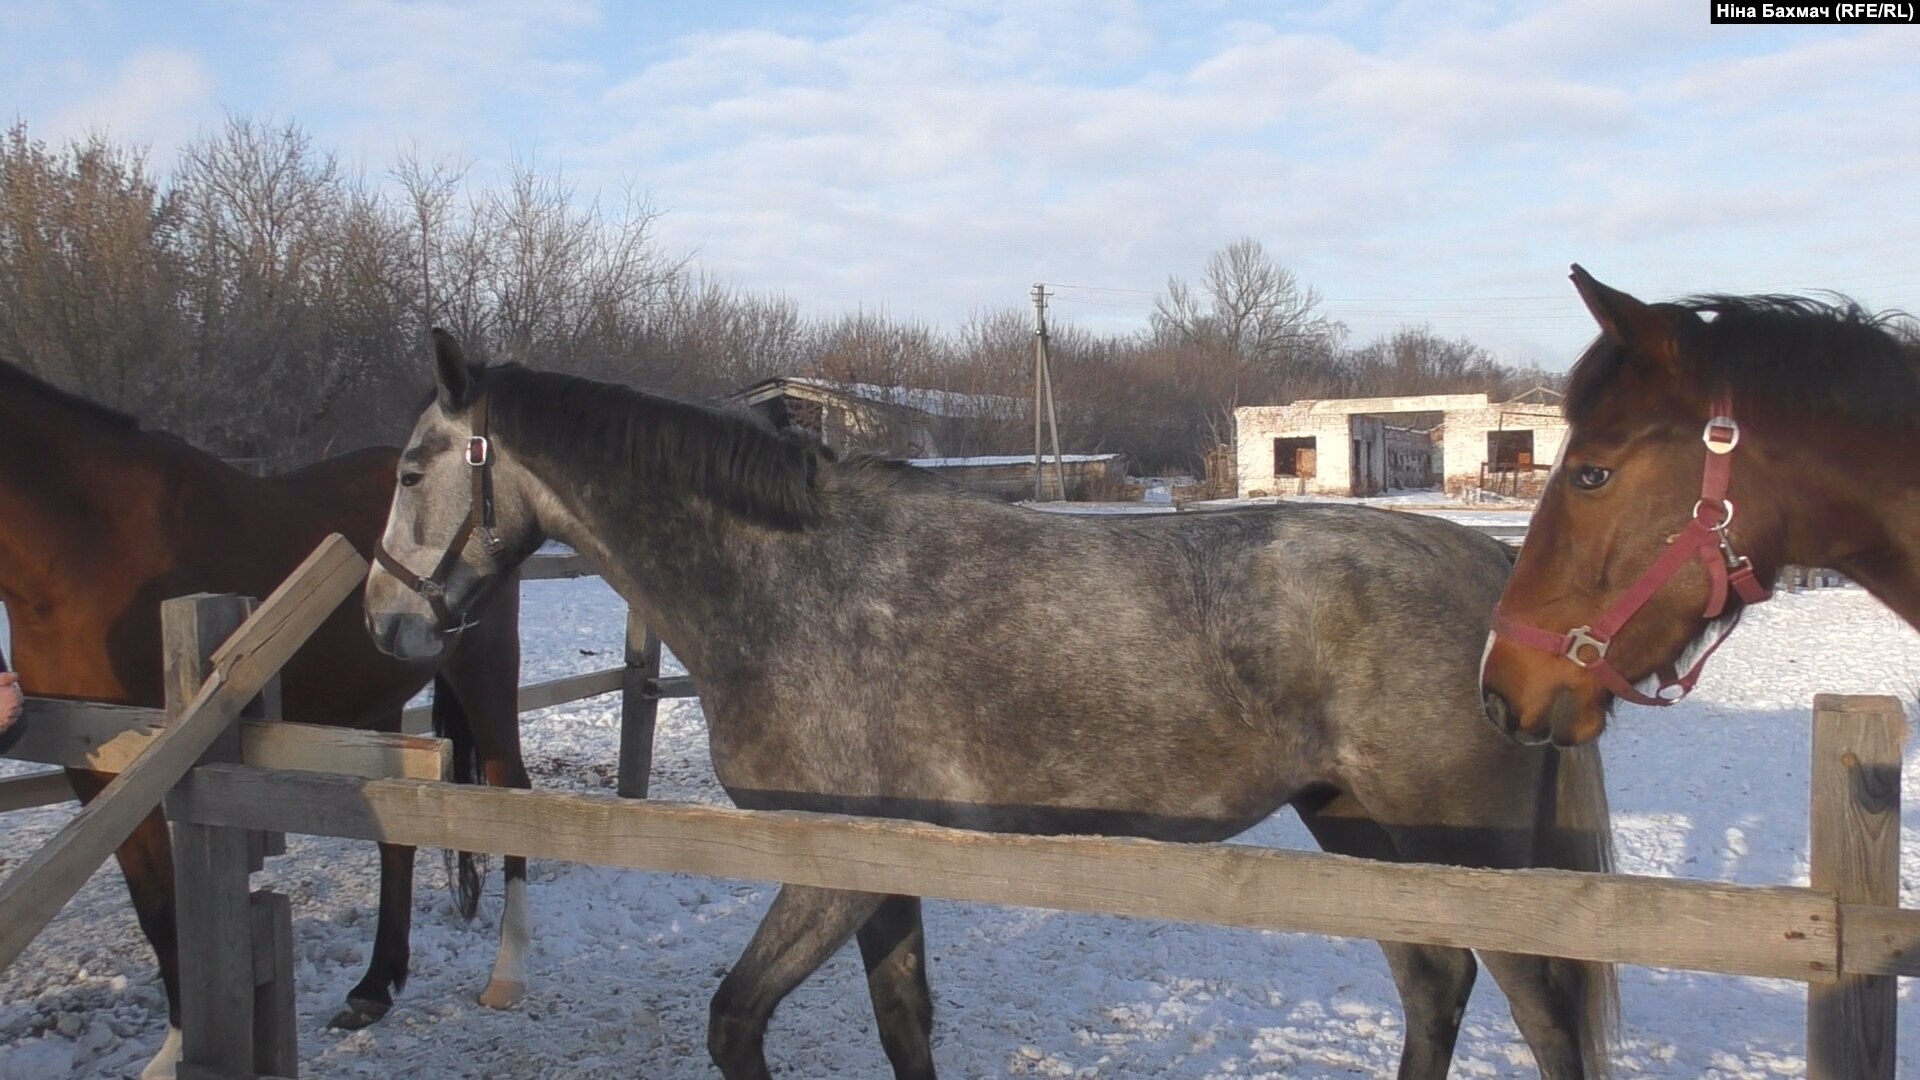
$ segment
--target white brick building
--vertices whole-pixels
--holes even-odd
[[[1450,493],[1472,488],[1523,489],[1557,457],[1566,428],[1556,405],[1522,400],[1492,404],[1484,393],[1303,401],[1280,406],[1251,406],[1235,409],[1237,490],[1239,496],[1302,494],[1371,495],[1390,488],[1444,486]],[[1388,419],[1403,414],[1440,414],[1441,425],[1430,432],[1413,431]]]

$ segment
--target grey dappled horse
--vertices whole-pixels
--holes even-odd
[[[421,415],[404,456],[382,562],[367,584],[369,627],[380,647],[405,658],[436,654],[476,597],[551,536],[576,548],[681,658],[701,690],[716,775],[738,806],[892,816],[966,828],[1029,833],[1097,833],[1185,841],[1222,841],[1291,803],[1326,849],[1359,856],[1497,867],[1607,868],[1611,849],[1600,761],[1592,752],[1514,745],[1484,721],[1476,682],[1481,646],[1511,562],[1496,543],[1445,521],[1367,509],[1306,505],[1145,517],[1066,517],[1010,507],[880,459],[841,460],[746,417],[554,373],[468,366],[451,337],[436,333],[439,397]],[[785,886],[712,1002],[709,1051],[728,1080],[768,1077],[763,1038],[777,1004],[852,936],[859,941],[883,1044],[898,1077],[932,1077],[931,1012],[919,899]],[[1608,965],[1484,953],[1546,1077],[1603,1074],[1614,998]],[[1468,950],[1383,943],[1408,1018],[1400,1076],[1444,1077],[1477,966]]]

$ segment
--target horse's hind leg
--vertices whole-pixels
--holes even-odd
[[[351,1029],[363,1028],[381,1019],[391,1009],[394,992],[403,988],[407,979],[414,856],[414,847],[381,843],[380,848],[381,874],[379,913],[372,958],[366,975],[348,994],[347,1006],[329,1021],[333,1027]]]
[[[874,914],[885,898],[879,895],[783,885],[742,956],[722,982],[711,1003],[708,1045],[713,1061],[727,1080],[770,1080],[763,1046],[768,1024],[780,1001],[831,956]]]
[[[1569,961],[1524,954],[1485,952],[1480,956],[1508,998],[1512,1015],[1534,1055],[1542,1080],[1581,1080],[1588,1076],[1576,1035],[1581,1025],[1580,988],[1571,981],[1584,978],[1584,968]]]
[[[899,895],[887,897],[857,933],[880,1036],[897,1078],[932,1080],[935,1074],[931,1053],[932,1005],[925,964],[925,946],[920,897]]]
[[[1447,1076],[1464,1012],[1478,971],[1474,956],[1470,950],[1379,941],[1402,1001],[1407,1026],[1397,1075],[1402,1080],[1443,1080]],[[1389,834],[1370,818],[1350,796],[1341,795],[1318,805],[1297,805],[1302,819],[1324,850],[1332,853],[1390,861],[1402,860]]]

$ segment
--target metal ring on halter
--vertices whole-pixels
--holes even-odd
[[[1586,625],[1569,630],[1566,635],[1568,643],[1563,656],[1580,667],[1586,668],[1605,659],[1609,644],[1592,636],[1591,628]],[[1581,649],[1589,646],[1596,651],[1592,659],[1582,659],[1579,654]]]
[[[1734,504],[1729,500],[1723,498],[1720,502],[1725,516],[1716,524],[1709,527],[1724,534],[1733,519],[1735,509]],[[1706,504],[1706,500],[1696,500],[1692,513],[1695,520],[1700,520],[1700,509]]]
[[[480,435],[472,435],[469,439],[465,460],[472,468],[483,468],[491,462],[490,442],[486,436]]]
[[[1737,422],[1729,416],[1713,416],[1708,420],[1702,432],[1702,441],[1711,453],[1722,455],[1730,453],[1739,443],[1741,436],[1741,430]],[[1714,436],[1717,430],[1731,433],[1725,440],[1716,440]]]

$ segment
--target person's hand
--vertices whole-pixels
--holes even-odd
[[[24,700],[17,673],[0,672],[0,734],[8,731],[18,720],[23,710]]]

